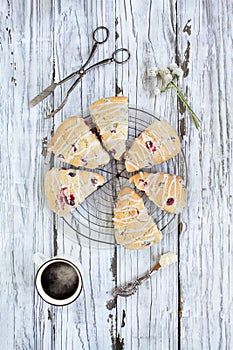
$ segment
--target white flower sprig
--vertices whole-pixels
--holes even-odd
[[[197,129],[201,129],[201,124],[200,120],[190,106],[185,96],[182,91],[177,84],[178,79],[183,77],[184,72],[177,64],[173,63],[174,64],[170,64],[167,68],[163,69],[155,68],[150,68],[147,72],[148,76],[153,76],[157,78],[157,82],[155,87],[154,92],[157,95],[168,90],[169,88],[173,88],[177,94],[177,95],[189,112],[192,118]]]

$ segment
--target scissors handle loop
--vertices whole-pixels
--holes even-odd
[[[130,57],[130,53],[128,49],[124,48],[120,48],[120,49],[115,50],[112,55],[112,59],[115,63],[120,64],[122,64],[128,61]],[[121,55],[119,54],[120,52],[121,54]],[[124,54],[125,53],[127,54]]]
[[[52,92],[54,91],[56,87],[64,83],[77,75],[79,76],[67,92],[65,97],[61,104],[52,112],[45,118],[49,118],[53,116],[62,109],[65,105],[67,101],[69,96],[85,74],[92,69],[97,67],[103,65],[113,62],[117,64],[122,64],[128,61],[130,57],[130,53],[128,49],[124,48],[117,49],[113,52],[112,56],[96,63],[87,68],[87,64],[88,65],[92,59],[99,45],[104,43],[108,40],[109,36],[109,29],[103,26],[99,26],[94,30],[93,35],[94,44],[88,59],[80,68],[80,69],[72,73],[60,81],[61,82],[51,84],[50,86],[45,89],[31,101],[31,105],[34,106],[40,102],[45,98]]]
[[[93,39],[97,44],[101,44],[104,43],[108,40],[109,36],[109,29],[103,26],[100,26],[96,28],[93,33]],[[98,36],[99,36],[102,35],[103,37],[102,41]]]
[[[89,57],[85,63],[84,63],[79,71],[82,69],[84,70],[85,67],[89,64],[93,57],[98,47],[98,45],[105,43],[108,40],[109,36],[109,32],[108,28],[104,27],[105,26],[101,26],[99,27],[98,27],[94,30],[93,35],[94,44],[93,46],[90,54]],[[102,35],[103,39],[101,41],[99,37],[99,36]],[[80,73],[82,74],[81,71]]]

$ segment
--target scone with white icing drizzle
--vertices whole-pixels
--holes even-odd
[[[185,206],[186,200],[186,189],[185,184],[182,178],[178,176],[162,172],[163,173],[154,173],[140,172],[129,179],[130,183],[134,183],[139,190],[144,191],[151,201],[155,203],[159,208],[168,212],[177,214],[181,212]]]
[[[104,183],[104,178],[102,175],[92,172],[81,170],[58,168],[53,168],[46,173],[44,185],[45,189],[45,193],[50,207],[52,211],[63,217],[70,213],[72,211],[92,193],[100,186]]]
[[[92,131],[87,121],[80,117],[69,117],[60,124],[51,140],[49,145],[48,150],[53,152],[57,157],[61,161],[71,164],[77,167],[85,167],[90,169],[94,169],[106,165],[110,160],[108,153],[104,150],[96,136]]]
[[[128,98],[123,96],[119,96],[115,97],[103,98],[91,104],[90,111],[93,121],[96,125],[97,129],[100,134],[103,144],[107,150],[113,157],[114,159],[119,160],[126,149],[126,142],[128,135]]]
[[[125,154],[125,162],[127,171],[131,172],[139,170],[143,168],[150,168],[154,165],[162,163],[168,160],[173,157],[179,153],[181,149],[181,145],[180,140],[176,132],[172,126],[167,122],[158,120],[151,125],[142,132],[133,142],[131,147]]]
[[[128,187],[123,187],[118,194],[118,199],[115,205],[114,212],[114,228],[115,236],[117,243],[122,245],[126,248],[131,249],[142,249],[153,245],[154,244],[159,242],[162,238],[162,234],[158,228],[152,217],[149,215],[147,210],[144,205],[142,198],[132,188]]]

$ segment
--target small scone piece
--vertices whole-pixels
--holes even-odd
[[[91,104],[90,111],[93,121],[96,125],[98,132],[100,133],[103,144],[107,150],[112,156],[114,159],[119,160],[126,149],[126,142],[128,135],[128,98],[123,96],[119,96],[115,97],[103,98]]]
[[[148,213],[147,209],[145,208],[144,203],[141,197],[132,188],[128,187],[123,187],[118,194],[118,199],[115,205],[114,212],[114,219],[113,217],[114,225],[115,237],[118,244],[120,244],[129,249],[142,249],[153,245],[154,244],[159,242],[162,238],[162,234],[155,223],[152,217]]]
[[[101,185],[104,183],[104,177],[97,173],[80,170],[59,168],[53,168],[46,173],[44,185],[45,189],[45,194],[47,198],[50,209],[62,217],[68,214],[73,210]]]
[[[185,184],[182,178],[178,176],[162,172],[163,173],[154,173],[140,172],[129,179],[130,183],[134,183],[139,190],[144,191],[151,201],[155,203],[159,208],[168,212],[177,214],[181,212],[185,206],[186,200],[186,189]]]
[[[171,125],[167,122],[158,120],[151,125],[140,134],[133,142],[131,147],[125,154],[125,162],[127,171],[131,172],[139,170],[143,168],[151,168],[153,165],[162,163],[168,160],[173,157],[179,153],[181,149],[181,145],[180,140],[176,132]]]
[[[62,161],[73,165],[77,167],[84,167],[92,169],[106,165],[110,160],[108,153],[104,150],[96,136],[91,130],[90,126],[83,118],[79,117],[69,117],[62,122],[57,129],[49,144],[48,150],[52,152],[56,155],[58,159]]]

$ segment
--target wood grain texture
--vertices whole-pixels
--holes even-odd
[[[232,289],[233,285],[232,262],[232,189],[232,98],[230,93],[232,84],[232,25],[228,17],[229,11],[232,7],[232,2],[218,2],[217,6],[208,5],[204,2],[195,1],[187,6],[186,2],[180,2],[177,7],[179,36],[178,45],[181,62],[184,58],[184,53],[189,45],[189,52],[188,75],[184,82],[183,89],[187,91],[190,102],[202,120],[202,132],[198,135],[191,126],[190,122],[187,118],[185,144],[189,170],[189,205],[184,217],[186,228],[181,236],[180,245],[180,272],[182,288],[182,299],[181,340],[182,348],[195,349],[201,348],[208,349],[231,349],[233,344],[232,333]],[[183,33],[188,19],[191,31]]]
[[[53,318],[54,326],[54,349],[101,349],[105,347],[110,349],[115,340],[113,319],[116,313],[114,309],[110,311],[106,306],[111,297],[110,293],[115,283],[111,269],[111,263],[114,252],[111,248],[106,250],[93,248],[90,240],[83,245],[69,240],[69,228],[60,218],[55,221],[57,236],[58,255],[65,253],[75,257],[81,263],[84,277],[84,290],[77,303],[61,310],[55,310]],[[55,80],[58,81],[80,67],[87,59],[93,46],[92,33],[95,28],[101,25],[106,25],[110,32],[110,40],[104,45],[100,45],[91,63],[94,63],[106,57],[114,51],[115,15],[114,3],[105,1],[102,5],[97,1],[81,1],[75,5],[73,1],[62,1],[55,6],[55,27],[54,32],[55,52]],[[54,118],[55,128],[65,118],[73,115],[86,116],[89,112],[89,105],[100,97],[115,95],[115,70],[113,64],[95,69],[82,79],[81,83],[72,93],[64,110]],[[55,96],[56,104],[60,103],[71,83],[67,83],[60,91],[56,91]],[[91,236],[90,228],[85,230],[81,232]]]
[[[232,150],[233,124],[231,115],[232,107],[232,1],[211,2],[184,0],[173,1],[80,0],[36,1],[2,0],[0,8],[0,64],[1,88],[0,120],[3,134],[0,149],[1,190],[0,221],[0,247],[2,251],[0,269],[1,308],[0,313],[0,344],[2,349],[89,349],[93,350],[170,349],[232,349],[233,300],[232,191]],[[51,167],[58,164],[50,154],[46,154],[46,143],[62,120],[72,115],[87,116],[90,103],[101,97],[126,94],[131,105],[137,105],[160,115],[181,132],[189,172],[188,187],[188,204],[182,215],[177,218],[174,231],[165,233],[163,241],[158,245],[143,251],[128,251],[121,247],[104,249],[80,238],[72,241],[69,226],[49,210],[44,194],[43,183],[44,174]],[[34,290],[35,269],[31,258],[37,250],[49,257],[66,254],[77,260],[82,266],[84,281],[83,292],[76,302],[66,307],[56,308],[43,302]],[[54,119],[44,120],[44,116],[61,102],[70,84],[66,84],[33,109],[29,109],[29,101],[44,88],[79,68],[89,55],[93,43],[92,32],[98,25],[106,25],[110,31],[110,40],[99,48],[93,63],[112,54],[115,48],[126,47],[131,51],[131,61],[121,66],[113,64],[98,68],[88,73],[72,93],[66,106]],[[176,60],[185,69],[185,78],[179,81],[197,115],[202,118],[202,130],[199,134],[172,90],[154,97],[154,79],[147,76],[147,69],[152,66],[165,67]],[[143,285],[133,297],[112,299],[111,290],[115,287],[142,275],[153,266],[160,254],[168,251],[178,252],[179,263],[159,272]],[[181,157],[178,170],[182,174],[183,166]],[[85,232],[91,234],[90,225]]]
[[[129,103],[157,113],[164,119],[170,121],[175,128],[177,123],[176,103],[169,92],[156,98],[154,93],[155,81],[147,76],[147,69],[156,66],[166,67],[171,62],[175,60],[175,54],[176,34],[174,30],[175,8],[168,3],[162,5],[151,1],[137,2],[118,1],[117,11],[118,23],[116,29],[120,36],[117,41],[117,45],[129,46],[132,56],[128,66],[117,69],[117,80],[124,93],[129,95]],[[136,295],[129,299],[118,299],[117,307],[119,311],[118,320],[118,327],[121,338],[124,338],[126,349],[159,349],[176,349],[178,345],[178,282],[177,265],[159,273],[139,289]],[[119,284],[133,280],[149,270],[155,263],[161,253],[169,251],[177,252],[178,248],[177,231],[165,233],[162,242],[148,250],[136,252],[127,252],[122,248],[118,247],[118,276]],[[123,309],[126,313],[125,326],[121,327]],[[159,16],[163,11],[163,18]],[[127,37],[123,34],[127,32]]]
[[[35,308],[34,289],[34,267],[32,261],[33,252],[38,249],[47,252],[51,252],[51,241],[46,237],[52,226],[52,222],[43,211],[44,199],[41,195],[42,191],[41,185],[43,177],[42,170],[44,166],[41,154],[41,141],[44,130],[44,123],[37,113],[29,109],[29,101],[38,80],[38,89],[42,88],[40,83],[49,78],[48,64],[50,55],[50,45],[52,38],[51,28],[48,24],[51,16],[51,6],[47,3],[46,8],[39,5],[35,9],[30,3],[3,1],[1,8],[1,75],[3,83],[1,91],[1,122],[3,126],[3,140],[1,150],[1,172],[6,174],[2,180],[1,192],[6,194],[2,199],[1,212],[3,216],[1,220],[1,249],[4,257],[1,266],[1,300],[2,305],[1,316],[1,326],[2,330],[1,347],[5,349],[33,349],[35,340],[46,334],[48,328],[39,322],[47,312],[47,307],[43,307],[41,301],[37,303],[39,309]],[[43,57],[43,64],[38,68],[35,57],[43,52],[47,52]]]

